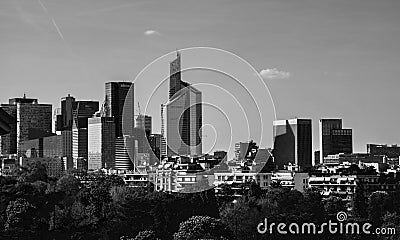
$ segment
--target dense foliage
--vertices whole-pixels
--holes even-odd
[[[216,196],[213,189],[204,192],[192,194],[173,194],[153,191],[151,187],[127,187],[120,177],[113,175],[93,174],[82,183],[75,176],[67,175],[59,179],[52,179],[47,176],[45,169],[39,162],[16,173],[16,177],[0,177],[0,239],[101,239],[140,240],[223,239],[391,239],[399,239],[399,235],[375,236],[345,235],[331,235],[327,234],[310,236],[299,235],[259,234],[256,227],[266,218],[271,222],[297,223],[312,222],[317,224],[336,219],[336,212],[348,211],[350,220],[361,222],[370,222],[376,227],[393,227],[400,231],[400,192],[389,193],[379,192],[365,194],[362,189],[357,189],[353,202],[346,203],[338,196],[323,198],[317,190],[309,189],[303,193],[276,186],[263,191],[257,184],[251,183],[242,187],[243,197],[228,194],[233,192],[230,185],[222,186],[220,194]]]

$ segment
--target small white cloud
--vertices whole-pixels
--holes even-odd
[[[292,73],[280,70],[279,70],[276,68],[270,68],[272,69],[267,68],[260,71],[259,73],[263,79],[286,79],[292,76],[291,75],[291,74]]]
[[[155,30],[147,30],[143,33],[147,36],[156,35],[161,35],[161,33]]]

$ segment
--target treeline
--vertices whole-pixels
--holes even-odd
[[[358,188],[353,202],[345,203],[338,195],[324,199],[318,191],[310,189],[303,193],[274,186],[263,192],[258,185],[251,183],[244,187],[245,191],[244,196],[237,198],[227,195],[216,197],[213,189],[199,193],[187,194],[172,194],[154,191],[150,186],[133,188],[125,186],[123,181],[119,176],[98,174],[93,176],[93,181],[83,184],[71,174],[58,179],[52,179],[47,176],[45,167],[39,163],[35,163],[27,168],[16,172],[16,177],[0,177],[0,224],[1,228],[0,239],[112,239],[159,240],[208,239],[368,239],[400,239],[398,234],[381,236],[373,235],[333,235],[328,232],[321,235],[281,235],[277,233],[260,235],[257,231],[257,225],[266,218],[271,222],[297,223],[310,222],[320,224],[329,220],[336,220],[336,213],[343,211],[349,213],[348,221],[361,222],[370,222],[376,227],[395,227],[400,234],[400,192],[390,193],[376,192],[368,196]],[[229,186],[223,186],[224,192],[229,193]]]

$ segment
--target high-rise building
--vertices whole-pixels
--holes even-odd
[[[124,135],[131,135],[134,127],[134,93],[133,84],[129,82],[109,82],[105,84],[105,104],[106,108],[105,113],[107,117],[113,117],[115,125],[115,137],[121,137]],[[123,133],[123,121],[124,123],[124,128],[125,128]]]
[[[52,135],[52,104],[39,104],[37,99],[26,98],[25,94],[23,98],[17,98],[9,99],[9,104],[2,104],[2,108],[5,109],[13,117],[15,113],[15,133],[14,130],[7,136],[6,134],[5,141],[6,149],[4,149],[4,153],[18,153],[20,144],[23,141]]]
[[[131,159],[130,155],[126,146],[129,144],[129,137],[117,137],[115,141],[115,169],[120,170],[124,170],[128,171],[130,170],[134,170],[134,165]]]
[[[68,96],[61,98],[61,106],[59,114],[57,114],[56,119],[56,131],[71,130],[73,125],[73,121],[75,121],[79,118],[89,118],[93,116],[95,112],[99,110],[99,101],[77,101],[69,93]]]
[[[169,101],[163,105],[162,114],[166,118],[162,121],[165,125],[163,129],[167,147],[167,156],[180,155],[201,155],[202,153],[201,131],[202,121],[202,93],[188,83],[181,80],[181,66],[180,53],[178,52],[175,60],[170,63],[170,78]]]
[[[115,125],[113,117],[99,117],[88,118],[88,169],[100,169],[104,168],[109,169],[113,169],[115,164]]]
[[[14,118],[11,116],[5,111],[1,108],[0,109],[0,136],[3,135],[7,134],[11,132],[11,125],[14,121]]]
[[[319,134],[320,156],[320,161],[323,161],[324,157],[331,155],[342,153],[352,153],[353,148],[352,145],[352,129],[342,129],[342,119],[320,119],[319,124]]]
[[[274,144],[273,154],[276,167],[279,169],[284,169],[289,163],[297,165],[301,170],[312,166],[312,119],[295,119],[283,120],[277,120],[273,122]]]
[[[155,163],[156,163],[163,159],[161,159],[161,155],[162,139],[162,135],[160,134],[152,134],[148,137],[148,141],[151,149],[150,154],[150,165],[152,165]]]
[[[0,154],[13,154],[17,153],[17,124],[16,117],[17,113],[16,109],[16,105],[2,104],[1,107],[10,117],[11,115],[11,120],[9,124],[10,128],[8,133],[1,136],[0,137]]]
[[[136,119],[136,128],[139,128],[144,130],[146,134],[146,136],[149,136],[152,132],[152,118],[151,116],[139,114]]]
[[[84,157],[87,161],[87,119],[93,116],[95,112],[99,111],[99,101],[76,101],[76,99],[69,94],[61,99],[61,106],[60,113],[56,117],[56,130],[61,132],[62,137],[63,135],[63,145],[65,149],[64,151],[66,154],[66,168],[69,169],[73,168],[74,162],[79,157]],[[74,152],[74,145],[75,147],[75,155]]]

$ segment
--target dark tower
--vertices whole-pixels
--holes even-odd
[[[181,77],[181,61],[180,54],[181,53],[177,52],[177,58],[171,62],[170,63],[170,79],[169,86],[170,84],[169,95],[169,99],[170,99],[182,88]]]

